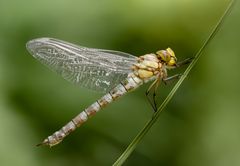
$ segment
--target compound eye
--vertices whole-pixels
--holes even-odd
[[[172,57],[168,63],[169,66],[175,66],[176,65],[176,61],[175,58]]]
[[[162,60],[166,62],[167,62],[171,59],[171,55],[165,50],[159,50],[161,51],[157,51],[158,58],[159,56],[161,59]]]

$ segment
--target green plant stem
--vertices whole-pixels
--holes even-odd
[[[202,46],[196,54],[194,59],[193,60],[187,68],[179,80],[168,95],[163,102],[158,108],[151,119],[147,122],[143,128],[137,135],[122,154],[115,162],[113,165],[116,166],[122,165],[124,163],[134,150],[138,144],[143,138],[147,133],[159,117],[161,112],[162,112],[175,93],[182,83],[189,73],[196,63],[200,57],[203,51],[209,43],[214,37],[223,23],[223,22],[231,10],[234,5],[235,0],[232,0],[229,4],[227,8],[222,16],[219,20],[215,27],[213,29],[211,33]]]

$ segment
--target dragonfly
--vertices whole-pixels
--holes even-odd
[[[138,57],[124,52],[102,49],[91,48],[80,46],[60,40],[52,38],[37,38],[27,42],[26,47],[30,54],[42,63],[60,75],[65,79],[75,84],[98,92],[105,93],[102,97],[77,115],[59,130],[55,132],[42,141],[38,146],[43,145],[47,145],[51,147],[58,144],[68,135],[87,121],[91,117],[104,107],[125,94],[136,89],[143,84],[152,81],[152,83],[149,87],[146,92],[147,97],[151,105],[156,112],[157,109],[156,98],[155,98],[158,85],[162,82],[167,83],[172,80],[177,79],[182,76],[178,74],[168,77],[167,72],[170,69],[174,69],[190,62],[192,58],[188,58],[178,63],[175,54],[171,48],[168,48],[164,50],[160,50],[155,53],[146,54]],[[152,96],[149,96],[150,92],[154,92]]]

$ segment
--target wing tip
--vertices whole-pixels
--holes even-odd
[[[41,45],[45,43],[48,43],[51,39],[52,38],[43,37],[42,38],[38,38],[30,40],[26,43],[26,47],[29,53],[34,56],[35,54],[36,48]]]
[[[50,40],[50,38],[44,37],[42,38],[38,38],[30,40],[26,43],[26,48],[29,49],[30,49],[38,43],[44,43]]]

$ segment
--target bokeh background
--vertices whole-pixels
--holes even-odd
[[[80,165],[86,166],[93,165],[111,165],[119,156],[152,115],[151,107],[148,103],[144,94],[149,84],[145,85],[110,105],[69,136],[60,144],[54,148],[42,147],[35,147],[35,145],[54,132],[102,95],[71,84],[41,64],[28,53],[25,47],[26,42],[31,39],[41,37],[53,37],[81,45],[91,47],[119,50],[130,53],[137,56],[169,47],[174,50],[179,60],[194,56],[197,51],[211,31],[226,8],[229,0],[124,0],[119,1],[107,0],[45,0],[37,1],[23,0],[19,1],[7,0],[0,0],[0,129],[0,166],[7,166],[57,166]],[[204,52],[203,55],[168,105],[164,112],[124,165],[198,166],[240,166],[240,90],[239,86],[240,78],[239,70],[240,54],[240,4],[237,3],[232,13],[227,19],[219,32]],[[174,85],[162,85],[158,93],[158,102],[160,103]],[[180,73],[185,69],[179,69],[171,72],[169,74]]]

